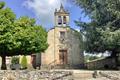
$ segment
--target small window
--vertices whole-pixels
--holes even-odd
[[[66,16],[64,16],[63,19],[63,24],[66,24],[67,20],[66,22]]]
[[[64,31],[60,31],[60,38],[65,38],[65,32]]]
[[[58,25],[61,25],[62,23],[62,17],[60,16],[58,16]]]

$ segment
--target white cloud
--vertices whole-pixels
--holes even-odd
[[[79,32],[80,32],[80,29],[78,28],[74,29]]]
[[[39,18],[40,22],[40,23],[45,24],[49,24],[49,23],[53,24],[54,22],[54,14],[55,8],[58,8],[59,10],[59,8],[61,4],[61,3],[65,6],[67,4],[67,0],[27,0],[25,1],[24,1],[23,5],[30,10],[32,10],[35,14],[38,20]]]

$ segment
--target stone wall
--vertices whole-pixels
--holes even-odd
[[[41,71],[37,70],[33,71],[25,70],[19,71],[15,70],[17,71],[6,70],[8,71],[0,71],[0,80],[72,80],[72,72],[68,71]]]
[[[115,59],[113,58],[101,58],[103,59],[99,59],[89,62],[85,63],[86,68],[89,69],[110,69],[115,68]]]
[[[108,78],[105,80],[109,80],[108,79],[111,80],[120,80],[120,71],[100,71],[99,73],[100,77],[105,77]]]
[[[35,70],[29,71],[31,70],[14,70],[16,71],[9,70],[5,71],[1,70],[0,73],[0,80],[120,80],[120,71],[97,71],[96,73],[96,77],[93,77],[93,75],[95,72],[96,71],[76,70],[53,70],[47,71]]]

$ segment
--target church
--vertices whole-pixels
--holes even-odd
[[[48,32],[47,43],[48,41],[49,46],[47,50],[43,53],[41,55],[41,66],[52,66],[54,68],[83,68],[84,64],[84,56],[82,50],[80,46],[80,43],[81,39],[79,35],[79,32],[71,28],[70,29],[69,23],[70,15],[69,17],[69,12],[66,11],[62,5],[61,5],[59,10],[55,9],[54,16],[55,21],[54,19],[54,21],[55,25],[54,23],[54,28],[50,29]]]

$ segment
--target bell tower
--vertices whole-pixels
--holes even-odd
[[[62,4],[61,5],[59,10],[55,9],[54,15],[55,19],[55,26],[65,27],[69,25],[69,13],[66,11],[65,10]]]

